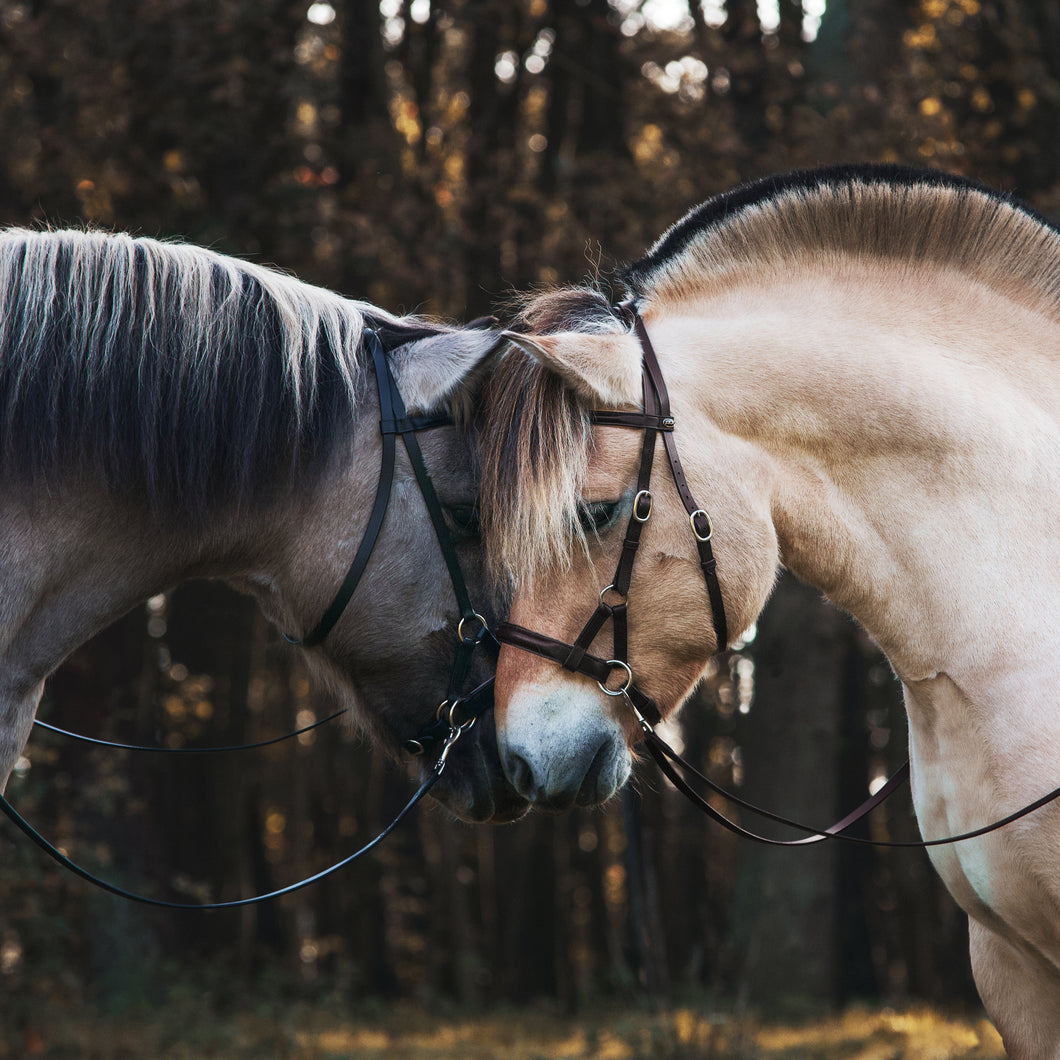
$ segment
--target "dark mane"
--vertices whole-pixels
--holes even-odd
[[[272,271],[191,246],[99,233],[8,230],[0,234],[0,472],[5,480],[58,482],[69,477],[92,475],[110,490],[143,494],[157,511],[179,509],[199,514],[218,501],[240,504],[294,474],[317,468],[350,426],[363,375],[359,341],[369,308]]]
[[[977,193],[996,204],[1007,206],[1055,232],[1060,232],[1056,225],[1012,195],[1001,192],[975,180],[935,170],[885,164],[851,164],[792,171],[751,182],[714,197],[691,210],[670,228],[643,257],[622,270],[620,277],[631,290],[639,293],[649,284],[650,278],[688,250],[693,244],[738,215],[755,207],[786,200],[790,201],[822,189],[844,189],[853,185],[899,189],[923,188]]]

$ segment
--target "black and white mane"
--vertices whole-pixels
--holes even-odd
[[[0,473],[5,481],[56,481],[60,476],[93,475],[109,488],[142,493],[155,509],[201,511],[219,498],[237,504],[270,484],[318,465],[348,428],[363,375],[361,339],[366,319],[394,322],[387,314],[276,272],[194,246],[97,232],[9,230],[0,233]]]

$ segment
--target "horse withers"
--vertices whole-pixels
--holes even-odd
[[[0,791],[27,740],[46,678],[71,650],[140,601],[191,577],[221,578],[254,595],[268,617],[297,638],[316,628],[348,571],[368,523],[381,471],[380,414],[367,334],[386,337],[387,363],[410,415],[447,411],[461,424],[497,339],[495,334],[397,317],[270,270],[189,245],[98,233],[9,230],[0,233]],[[350,702],[359,723],[383,746],[395,751],[431,719],[445,696],[459,623],[450,578],[410,462],[400,447],[386,517],[352,600],[319,645],[306,651],[312,669]],[[490,622],[503,606],[486,581],[474,520],[477,484],[473,449],[464,428],[438,426],[417,435],[476,606]],[[500,771],[488,717],[457,746],[434,795],[469,820],[512,819],[526,810]],[[467,679],[485,681],[492,664],[478,656]]]
[[[1060,583],[1056,527],[1060,519],[1060,232],[1020,204],[963,179],[890,167],[853,167],[775,177],[710,201],[685,217],[624,275],[637,314],[620,311],[594,290],[560,290],[529,299],[509,354],[491,384],[483,446],[482,519],[491,559],[513,580],[512,633],[499,658],[495,708],[501,759],[516,789],[536,804],[557,808],[607,799],[630,775],[630,747],[643,731],[623,689],[640,689],[666,717],[688,697],[718,644],[719,604],[732,637],[756,620],[782,563],[859,619],[884,650],[903,685],[909,720],[914,805],[926,841],[971,831],[1021,809],[1060,784]],[[969,917],[973,971],[982,999],[1014,1058],[1060,1057],[1060,809],[1053,803],[998,831],[930,851],[935,867]],[[643,497],[644,432],[625,429],[646,393],[638,315],[669,390],[671,423],[650,417],[659,453],[667,430],[683,461],[684,489],[658,456],[647,499]],[[640,520],[635,558],[622,592],[610,587],[630,526]],[[602,680],[584,675],[572,647],[613,664]],[[610,622],[586,627],[586,619],[603,605],[622,614],[621,646]],[[714,562],[721,598],[712,600],[705,573]]]

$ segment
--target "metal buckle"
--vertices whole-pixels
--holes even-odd
[[[712,522],[708,513],[702,509],[698,509],[690,514],[689,518],[691,527],[694,535],[700,542],[706,542],[711,539],[713,532]],[[707,526],[707,532],[705,536],[698,529],[695,521],[697,516],[701,516],[706,520]]]
[[[616,697],[625,695],[633,682],[633,676],[631,668],[626,662],[616,659],[607,660],[607,665],[613,667],[619,667],[625,671],[625,679],[622,686],[615,690],[609,689],[602,681],[597,682],[600,688],[607,696]]]
[[[646,523],[652,514],[653,504],[653,498],[651,492],[646,489],[638,492],[635,496],[632,515],[635,520],[640,523]],[[639,511],[639,507],[642,497],[647,499],[648,505],[646,513],[642,516]]]

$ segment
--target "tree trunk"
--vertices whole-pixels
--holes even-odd
[[[838,757],[840,746],[844,660],[853,629],[848,619],[821,600],[818,592],[786,574],[762,616],[754,649],[756,664],[756,695],[742,741],[746,783],[742,793],[750,802],[799,821],[821,826],[832,823],[838,810]],[[746,1001],[773,1011],[810,1002],[833,1002],[839,986],[837,886],[838,857],[834,843],[799,850],[746,845],[736,887],[734,938],[742,965],[741,991]],[[754,829],[783,838],[802,837],[744,814],[740,819]]]

